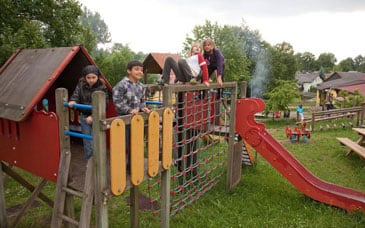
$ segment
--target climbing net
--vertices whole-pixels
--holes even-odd
[[[227,129],[229,119],[226,114],[227,103],[229,102],[222,91],[218,92],[214,91],[193,91],[189,92],[179,92],[174,95],[175,102],[174,106],[175,116],[173,130],[174,128],[173,155],[173,165],[171,169],[170,197],[170,212],[172,216],[196,201],[218,183],[226,169],[228,146],[227,138],[228,134],[225,129]],[[148,181],[147,187],[151,204],[151,209],[155,215],[159,213],[159,208],[154,206],[160,199],[159,190],[161,187],[161,182],[159,178],[155,178]]]

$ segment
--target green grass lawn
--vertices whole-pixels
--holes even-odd
[[[211,190],[195,203],[170,218],[170,227],[365,227],[365,214],[361,212],[349,214],[344,210],[315,201],[307,197],[294,188],[288,181],[265,160],[258,154],[255,166],[243,168],[241,183],[230,192],[226,192],[225,174],[217,186]],[[306,143],[290,143],[285,134],[285,126],[293,127],[294,120],[287,121],[283,120],[277,121],[265,120],[266,129],[300,161],[303,165],[315,175],[323,180],[365,192],[365,160],[361,160],[357,154],[345,156],[347,149],[339,144],[335,137],[348,137],[355,140],[359,137],[349,126],[345,128],[327,129],[313,132],[310,140]],[[130,194],[127,190],[122,196],[109,199],[109,227],[129,227],[129,208],[124,200]],[[43,205],[32,209],[22,221],[18,227],[48,227],[52,212],[48,206]],[[9,206],[25,201],[30,194],[26,191],[9,178],[6,182],[6,201]],[[151,215],[149,211],[141,212],[140,227],[159,227],[159,217]],[[48,183],[43,192],[53,198],[54,184]],[[345,119],[336,121],[338,127],[342,121],[349,122]],[[33,178],[34,183],[38,182],[38,178]],[[329,124],[333,127],[333,121]],[[314,128],[319,129],[319,125]]]

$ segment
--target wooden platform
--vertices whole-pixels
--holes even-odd
[[[365,147],[362,146],[348,138],[344,138],[339,137],[335,138],[342,144],[345,145],[350,148],[350,150],[358,154],[363,158],[365,158]],[[351,153],[346,153],[349,154]]]

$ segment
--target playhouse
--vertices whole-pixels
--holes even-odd
[[[71,94],[79,79],[82,68],[87,65],[91,64],[95,64],[85,49],[81,46],[75,46],[69,47],[42,49],[20,49],[15,52],[3,66],[0,70],[1,75],[0,80],[0,152],[0,160],[28,171],[46,179],[55,182],[57,178],[58,167],[60,154],[58,116],[55,113],[55,89],[61,87],[67,88]],[[114,107],[111,103],[108,113],[114,115]],[[48,101],[48,107],[44,107],[44,100]],[[77,118],[73,121],[77,122]],[[111,89],[110,85],[107,86]]]

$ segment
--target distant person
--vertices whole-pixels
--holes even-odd
[[[150,109],[146,105],[146,89],[144,85],[140,81],[144,75],[143,70],[143,64],[136,60],[128,62],[127,67],[127,75],[113,87],[113,99],[116,109],[117,114],[121,116],[130,114],[133,115],[138,114],[138,112],[142,112],[149,113]],[[130,168],[130,125],[126,125],[126,138],[127,166],[127,172],[129,172]]]
[[[204,49],[203,56],[207,63],[209,76],[210,78],[214,72],[217,82],[221,87],[223,84],[223,80],[225,68],[225,60],[223,55],[219,49],[217,49],[213,40],[208,38],[209,39],[204,40],[203,43],[203,51]]]
[[[283,116],[284,116],[285,119],[290,119],[290,110],[288,107],[284,112]]]
[[[88,105],[92,105],[92,93],[96,91],[101,91],[105,92],[106,104],[107,106],[110,98],[109,93],[104,81],[101,77],[101,73],[97,67],[93,65],[89,65],[84,67],[81,73],[81,77],[82,76],[73,93],[68,104],[68,106],[72,109],[74,104],[78,103]],[[81,125],[81,130],[83,134],[92,135],[92,122],[93,122],[91,110],[79,109]],[[83,139],[83,144],[84,148],[85,158],[88,159],[93,155],[93,144],[92,140]]]
[[[162,76],[163,82],[168,85],[170,81],[171,69],[174,73],[176,78],[174,82],[180,83],[184,83],[189,82],[192,84],[196,84],[197,82],[201,82],[207,86],[209,86],[209,78],[207,65],[205,60],[201,52],[200,43],[194,43],[190,49],[189,56],[185,59],[180,59],[176,62],[172,57],[167,57],[165,60]]]
[[[328,98],[329,104],[327,109],[329,109],[327,110],[334,109],[335,108],[333,102],[333,94],[331,93],[330,92]]]
[[[304,120],[304,110],[302,106],[302,104],[301,104],[297,107],[296,112],[297,110],[297,115],[302,123]]]
[[[281,115],[281,111],[275,111],[274,114],[275,119],[279,119]]]

